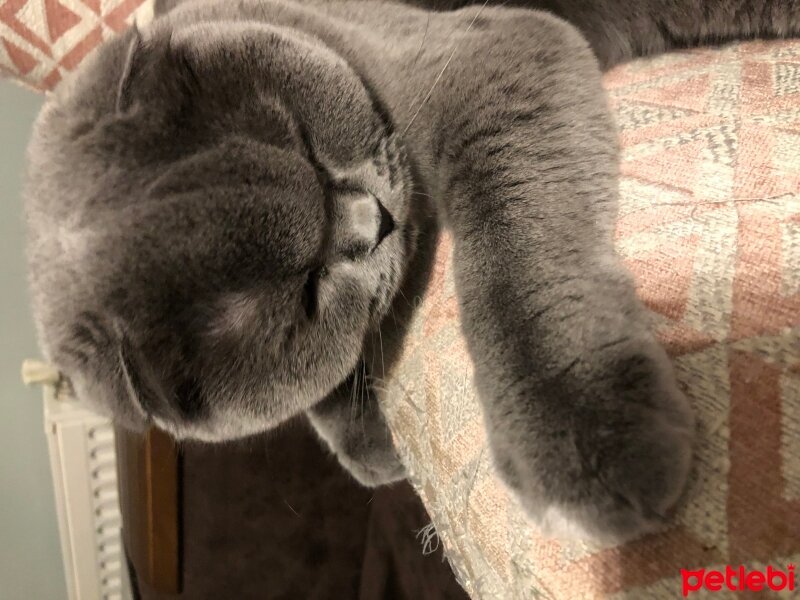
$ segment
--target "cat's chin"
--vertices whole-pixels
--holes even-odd
[[[174,439],[182,441],[197,441],[207,443],[220,443],[240,439],[265,432],[275,428],[279,424],[265,419],[242,419],[230,417],[224,418],[218,418],[211,421],[199,423],[176,423],[157,418],[153,418],[153,424],[171,435]]]
[[[369,309],[369,323],[370,329],[378,328],[388,314],[395,299],[400,289],[400,284],[404,276],[411,258],[413,257],[414,247],[407,244],[403,248],[396,251],[389,267],[380,272],[378,286],[370,302]],[[405,225],[390,235],[399,236],[404,241],[414,237],[411,225]]]
[[[382,273],[380,279],[380,284],[378,289],[370,302],[369,313],[369,320],[370,330],[379,327],[381,323],[388,313],[390,307],[395,295],[397,292],[387,280],[388,276]]]

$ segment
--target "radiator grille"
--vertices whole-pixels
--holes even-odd
[[[44,388],[44,402],[45,422],[56,500],[62,551],[70,600],[123,600],[131,597],[121,537],[121,518],[117,488],[116,457],[113,428],[109,420],[99,416],[66,394],[58,395],[56,385],[46,384]]]

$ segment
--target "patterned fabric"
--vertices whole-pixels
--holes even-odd
[[[146,19],[152,12],[152,0],[0,0],[0,75],[14,78],[29,86],[42,91],[52,89],[66,72],[74,70],[92,49],[116,33],[127,28],[132,21],[135,12],[139,12]]]
[[[651,310],[659,337],[674,358],[678,376],[699,420],[699,439],[688,497],[670,530],[619,547],[600,549],[542,539],[494,475],[472,383],[471,365],[460,333],[448,239],[441,241],[431,286],[416,316],[410,339],[390,386],[386,405],[395,437],[459,577],[472,598],[680,598],[680,569],[723,569],[726,564],[782,568],[800,561],[800,42],[749,43],[716,50],[698,50],[633,63],[610,72],[604,80],[617,116],[623,147],[620,214],[617,229],[617,248],[637,277],[640,296]]]
[[[471,365],[460,334],[448,239],[441,242],[430,288],[416,315],[410,338],[388,388],[387,409],[395,437],[461,582],[473,598],[666,598],[680,595],[680,569],[745,564],[752,568],[800,561],[800,42],[756,42],[714,50],[693,51],[630,64],[607,74],[606,85],[617,113],[623,147],[621,205],[617,231],[618,249],[638,278],[640,295],[650,308],[661,339],[675,359],[678,376],[694,406],[699,422],[699,441],[689,495],[671,530],[624,546],[601,550],[542,539],[528,523],[493,472],[471,379]],[[146,20],[153,0],[0,0],[0,72],[42,90],[51,88],[96,46],[135,18]]]

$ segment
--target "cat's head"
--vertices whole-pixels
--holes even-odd
[[[314,38],[295,31],[251,23],[203,23],[177,27],[157,21],[142,33],[134,30],[107,44],[48,101],[37,122],[31,146],[27,198],[30,278],[39,337],[47,356],[70,377],[79,395],[132,426],[154,422],[179,437],[225,439],[264,430],[311,406],[347,377],[357,365],[366,334],[386,315],[408,262],[414,232],[409,220],[410,177],[408,164],[386,111],[365,83],[342,58]]]

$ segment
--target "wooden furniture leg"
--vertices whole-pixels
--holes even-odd
[[[135,569],[137,578],[156,591],[167,593],[179,593],[181,589],[181,512],[180,508],[181,488],[181,456],[175,443],[169,435],[158,429],[151,429],[142,434],[115,427],[120,506],[122,517],[122,536],[129,559]]]

